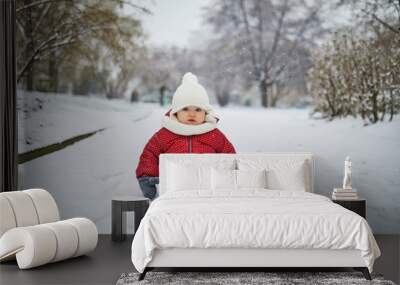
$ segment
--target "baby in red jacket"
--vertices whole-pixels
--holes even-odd
[[[159,155],[162,153],[235,153],[234,147],[220,130],[218,130],[216,125],[219,120],[215,114],[212,107],[209,103],[209,98],[203,86],[199,84],[196,76],[191,73],[186,73],[183,77],[181,85],[177,89],[174,94],[172,102],[172,109],[167,112],[164,117],[162,123],[162,128],[153,135],[147,143],[140,157],[139,163],[136,170],[136,176],[144,196],[152,200],[158,196],[156,186],[159,182]]]

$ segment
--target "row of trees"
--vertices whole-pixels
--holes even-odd
[[[367,0],[362,2],[351,0],[324,3],[319,1],[225,0],[213,0],[204,12],[204,20],[206,25],[212,28],[212,38],[204,43],[195,42],[191,49],[153,49],[144,64],[140,64],[145,71],[141,86],[154,86],[162,93],[166,90],[174,90],[179,83],[181,74],[189,70],[202,75],[201,81],[214,93],[219,104],[223,106],[232,101],[235,94],[240,97],[256,88],[262,107],[274,107],[283,96],[292,93],[298,98],[312,93],[314,102],[315,112],[321,112],[323,116],[331,119],[337,117],[350,115],[355,116],[359,115],[365,120],[373,123],[386,118],[390,120],[399,112],[399,43],[398,38],[400,18],[400,2],[391,0]],[[333,11],[339,6],[352,10],[356,17],[352,19],[349,29],[335,33],[335,38],[320,50],[317,41],[333,33],[323,25],[321,10]],[[306,76],[311,67],[311,77]]]
[[[330,119],[350,115],[355,116],[359,115],[370,122],[393,118],[399,111],[399,52],[400,2],[391,0],[368,0],[361,2],[353,0],[336,0],[338,6],[346,6],[356,12],[358,21],[353,22],[353,27],[338,32],[332,41],[322,49],[318,49],[318,40],[331,33],[323,24],[321,10],[335,8],[323,1],[293,0],[212,0],[204,10],[204,24],[212,30],[205,41],[194,41],[189,49],[173,47],[149,47],[137,16],[124,16],[124,8],[130,6],[131,10],[141,14],[151,14],[148,9],[134,3],[134,0],[17,0],[17,48],[18,82],[28,90],[35,90],[81,94],[95,93],[104,94],[109,98],[122,97],[130,92],[133,101],[145,94],[158,94],[160,103],[164,102],[165,96],[172,93],[180,82],[182,74],[188,71],[195,72],[222,106],[234,100],[240,103],[250,103],[242,99],[249,94],[256,95],[263,107],[274,107],[285,95],[306,96],[311,91],[313,96],[315,111]],[[310,77],[306,75],[312,66]]]
[[[220,105],[227,105],[235,94],[257,93],[263,107],[275,106],[282,94],[295,93],[307,94],[305,73],[310,65],[308,49],[314,45],[314,41],[323,31],[318,13],[322,5],[320,1],[292,0],[275,1],[269,0],[213,0],[204,11],[204,23],[212,29],[213,37],[200,46],[192,45],[190,49],[149,47],[146,44],[140,21],[131,16],[123,16],[123,9],[131,5],[137,12],[150,14],[149,10],[136,4],[131,0],[62,0],[17,0],[17,48],[18,82],[28,90],[35,90],[79,94],[97,93],[104,94],[109,98],[121,97],[128,93],[134,93],[136,98],[142,94],[159,93],[161,97],[176,88],[182,74],[189,70],[200,74],[209,91],[215,95]]]
[[[337,117],[360,116],[368,123],[374,123],[387,119],[391,121],[400,110],[400,2],[385,0],[383,1],[367,1],[361,10],[359,26],[350,30],[346,30],[336,33],[334,39],[321,50],[314,55],[314,64],[310,74],[311,84],[311,89],[314,99],[314,112],[322,113],[325,118],[332,119]],[[398,17],[390,16],[390,9],[398,13]]]
[[[178,84],[183,73],[189,70],[201,75],[200,79],[215,96],[219,104],[223,106],[234,100],[241,102],[243,95],[249,93],[255,94],[264,107],[273,107],[284,94],[294,93],[306,96],[306,73],[311,64],[309,49],[315,45],[315,40],[326,31],[322,28],[319,12],[322,6],[322,1],[290,0],[277,1],[269,0],[214,0],[205,8],[203,17],[205,26],[210,28],[212,36],[208,36],[205,42],[197,41],[194,35],[190,49],[182,49],[174,47],[169,48],[151,49],[147,57],[136,64],[141,66],[144,71],[141,81],[141,87],[145,90],[153,89],[162,90],[163,85],[168,90],[174,90]]]

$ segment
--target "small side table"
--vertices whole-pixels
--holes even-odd
[[[366,199],[360,199],[348,200],[332,199],[333,202],[338,204],[347,209],[352,211],[356,213],[364,218],[366,218]]]
[[[148,198],[135,196],[116,196],[112,198],[112,241],[122,241],[126,239],[126,211],[134,211],[135,221],[135,232],[136,232],[142,219],[144,216],[149,206],[150,201]]]

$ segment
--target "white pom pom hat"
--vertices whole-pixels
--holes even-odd
[[[202,85],[198,83],[197,77],[189,72],[184,74],[181,85],[177,89],[174,94],[172,101],[172,109],[170,114],[172,115],[184,108],[190,106],[195,106],[200,108],[204,110],[208,113],[212,112],[212,107],[209,102],[209,98],[207,93],[205,89]]]
[[[206,91],[203,86],[199,84],[196,76],[189,72],[183,76],[181,85],[176,89],[172,102],[172,110],[163,117],[162,126],[166,128],[170,131],[177,134],[186,136],[202,134],[214,130],[219,119],[209,102],[209,98]],[[179,122],[175,114],[182,109],[189,106],[196,106],[206,111],[205,122],[199,125],[190,125]]]

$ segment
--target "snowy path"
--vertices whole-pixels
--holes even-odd
[[[219,127],[231,141],[239,152],[262,151],[266,152],[285,151],[312,151],[315,155],[317,168],[315,185],[316,193],[328,195],[333,187],[341,186],[344,157],[349,154],[353,160],[354,185],[364,197],[368,199],[368,220],[376,233],[400,233],[400,154],[399,150],[400,132],[400,120],[396,117],[394,122],[363,127],[361,120],[347,119],[330,122],[308,119],[308,110],[271,110],[231,107],[227,109],[216,109],[221,118]],[[144,146],[153,133],[160,128],[160,122],[167,109],[151,104],[132,104],[113,101],[111,109],[104,106],[97,110],[82,104],[68,104],[64,102],[66,106],[61,114],[65,118],[59,118],[57,124],[64,124],[68,135],[95,127],[107,127],[107,129],[61,150],[20,165],[20,189],[40,187],[50,190],[57,201],[63,218],[70,218],[76,216],[85,216],[95,221],[100,233],[109,233],[111,229],[111,196],[116,195],[141,195],[135,175],[137,163]],[[41,142],[53,143],[57,135],[49,131],[33,145],[40,146]],[[58,127],[55,122],[43,121],[52,128]],[[57,109],[51,117],[51,121],[56,117]],[[41,129],[36,128],[28,131],[37,132]],[[45,115],[36,114],[43,119]],[[70,120],[77,122],[69,125]],[[64,135],[60,129],[59,135]]]
[[[58,151],[72,144],[76,143],[104,130],[105,130],[105,128],[101,128],[103,129],[96,130],[92,132],[79,135],[60,142],[58,142],[45,146],[28,151],[24,153],[19,153],[18,156],[18,163],[20,164],[25,163],[29,161],[48,154],[54,152]]]
[[[20,154],[25,152],[69,139],[73,137],[92,132],[102,128],[107,128],[118,124],[118,120],[124,120],[128,113],[133,122],[144,119],[151,114],[151,108],[146,104],[138,104],[134,106],[123,100],[106,100],[101,98],[78,96],[56,94],[30,93],[25,94],[22,90],[18,92],[18,104],[21,110],[18,113],[18,149]]]
[[[89,108],[83,112],[80,107],[61,114],[66,117],[49,122],[44,119],[44,124],[65,130],[70,135],[79,133],[92,127],[106,127],[106,129],[84,140],[75,143],[63,149],[20,165],[19,169],[20,189],[39,187],[49,190],[54,196],[58,204],[63,218],[70,218],[76,216],[83,216],[92,219],[97,225],[100,232],[110,232],[111,196],[121,194],[140,194],[134,171],[137,164],[137,159],[140,154],[144,138],[150,136],[156,130],[146,127],[151,125],[156,126],[159,122],[164,111],[153,112],[160,107],[147,104],[134,106],[128,103],[124,103],[129,108],[122,111],[118,109],[111,110],[93,110]],[[52,134],[50,130],[44,134],[47,138],[38,138],[37,143],[33,145],[38,147],[51,136],[53,141],[67,136],[61,132],[57,131]],[[76,121],[80,120],[84,123],[75,127],[69,124],[71,118]],[[34,114],[42,119],[47,116],[44,114]],[[58,132],[63,136],[57,136]],[[58,110],[53,110],[54,114]],[[31,125],[35,123],[30,121]],[[97,116],[93,115],[97,112]]]

